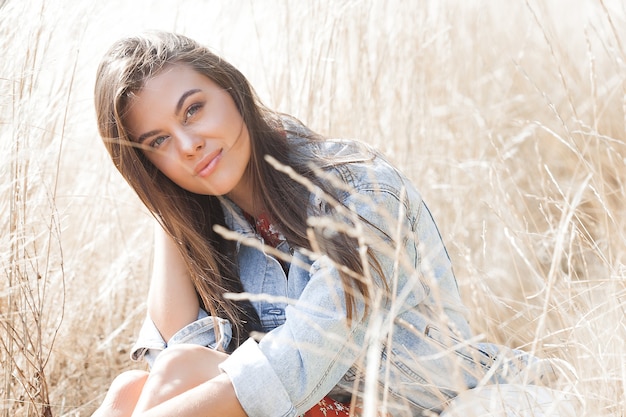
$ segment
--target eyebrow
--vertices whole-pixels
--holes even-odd
[[[201,89],[191,89],[182,94],[177,103],[175,110],[175,114],[179,114],[186,99],[190,96],[201,91]],[[147,138],[158,134],[161,130],[155,130],[144,133],[136,139],[138,143],[143,143]]]
[[[144,142],[147,138],[158,134],[161,131],[159,130],[154,130],[143,134],[137,138],[137,142],[140,144]]]
[[[201,91],[200,89],[191,89],[181,95],[181,96],[177,103],[176,108],[176,112],[174,113],[178,114],[180,111],[187,97]]]

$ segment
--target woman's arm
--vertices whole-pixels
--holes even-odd
[[[229,376],[244,410],[251,416],[296,416],[305,413],[339,383],[349,390],[353,384],[349,378],[342,380],[351,367],[362,358],[369,340],[378,341],[382,336],[376,325],[370,328],[370,314],[385,320],[389,314],[387,304],[383,303],[379,308],[372,306],[365,315],[364,299],[357,295],[355,299],[356,311],[350,323],[346,316],[345,293],[337,266],[325,255],[318,258],[307,269],[305,255],[297,250],[292,264],[287,285],[298,287],[301,280],[306,283],[296,299],[292,299],[285,309],[286,322],[269,332],[259,341],[250,338],[219,366]],[[395,238],[399,245],[398,257],[404,261],[395,263],[395,246],[381,245],[373,248],[382,273],[397,294],[394,315],[412,309],[425,298],[425,290],[421,282],[412,273],[416,259],[416,242],[413,238],[413,217],[417,214],[412,210],[405,210],[401,192],[391,192],[396,188],[373,185],[364,180],[360,188],[342,199],[346,207],[355,207],[358,213],[366,222],[355,219],[369,233],[363,233],[372,239],[381,238],[380,230]],[[270,279],[270,263],[262,268],[252,269],[265,271],[265,276],[252,275],[257,280]],[[376,271],[372,271],[372,280],[381,280]],[[337,215],[336,221],[342,223],[343,219]],[[244,246],[241,250],[249,250]]]
[[[179,330],[196,319],[198,315],[199,304],[195,289],[191,280],[184,262],[175,243],[169,235],[157,224],[155,228],[155,239],[153,269],[148,298],[148,313],[166,342]]]
[[[246,413],[242,409],[236,396],[232,385],[226,374],[222,374],[162,403],[144,411],[135,411],[132,417],[235,417],[246,417]]]
[[[156,406],[145,411],[133,413],[133,417],[169,417],[173,416],[182,417],[247,417],[236,396],[232,385],[226,374],[222,374],[195,387]]]

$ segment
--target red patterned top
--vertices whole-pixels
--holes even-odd
[[[349,404],[345,404],[334,400],[329,397],[325,397],[319,402],[311,409],[304,414],[304,417],[326,417],[341,416],[350,417],[350,408]]]
[[[273,247],[277,247],[285,238],[271,222],[269,214],[263,211],[256,219],[248,213],[243,213],[248,222],[254,227],[256,231],[264,240],[266,244]]]

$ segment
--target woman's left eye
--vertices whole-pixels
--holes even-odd
[[[150,142],[149,146],[153,148],[157,148],[160,147],[167,138],[167,136],[159,136]]]
[[[185,121],[186,121],[194,115],[201,109],[202,105],[198,103],[196,104],[192,104],[187,110],[185,114]]]

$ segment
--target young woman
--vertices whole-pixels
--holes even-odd
[[[292,117],[275,113],[261,104],[244,76],[234,67],[187,37],[158,32],[120,40],[107,52],[96,74],[95,101],[99,131],[114,163],[156,219],[154,266],[148,297],[148,315],[132,354],[134,359],[146,358],[152,370],[126,372],[115,380],[96,416],[250,416],[345,415],[363,410],[371,415],[411,416],[445,411],[451,415],[469,404],[476,414],[482,406],[489,415],[524,409],[537,416],[545,409],[554,410],[557,392],[535,384],[553,373],[552,367],[526,353],[472,339],[449,258],[430,213],[416,188],[380,155],[359,142],[323,138]]]

